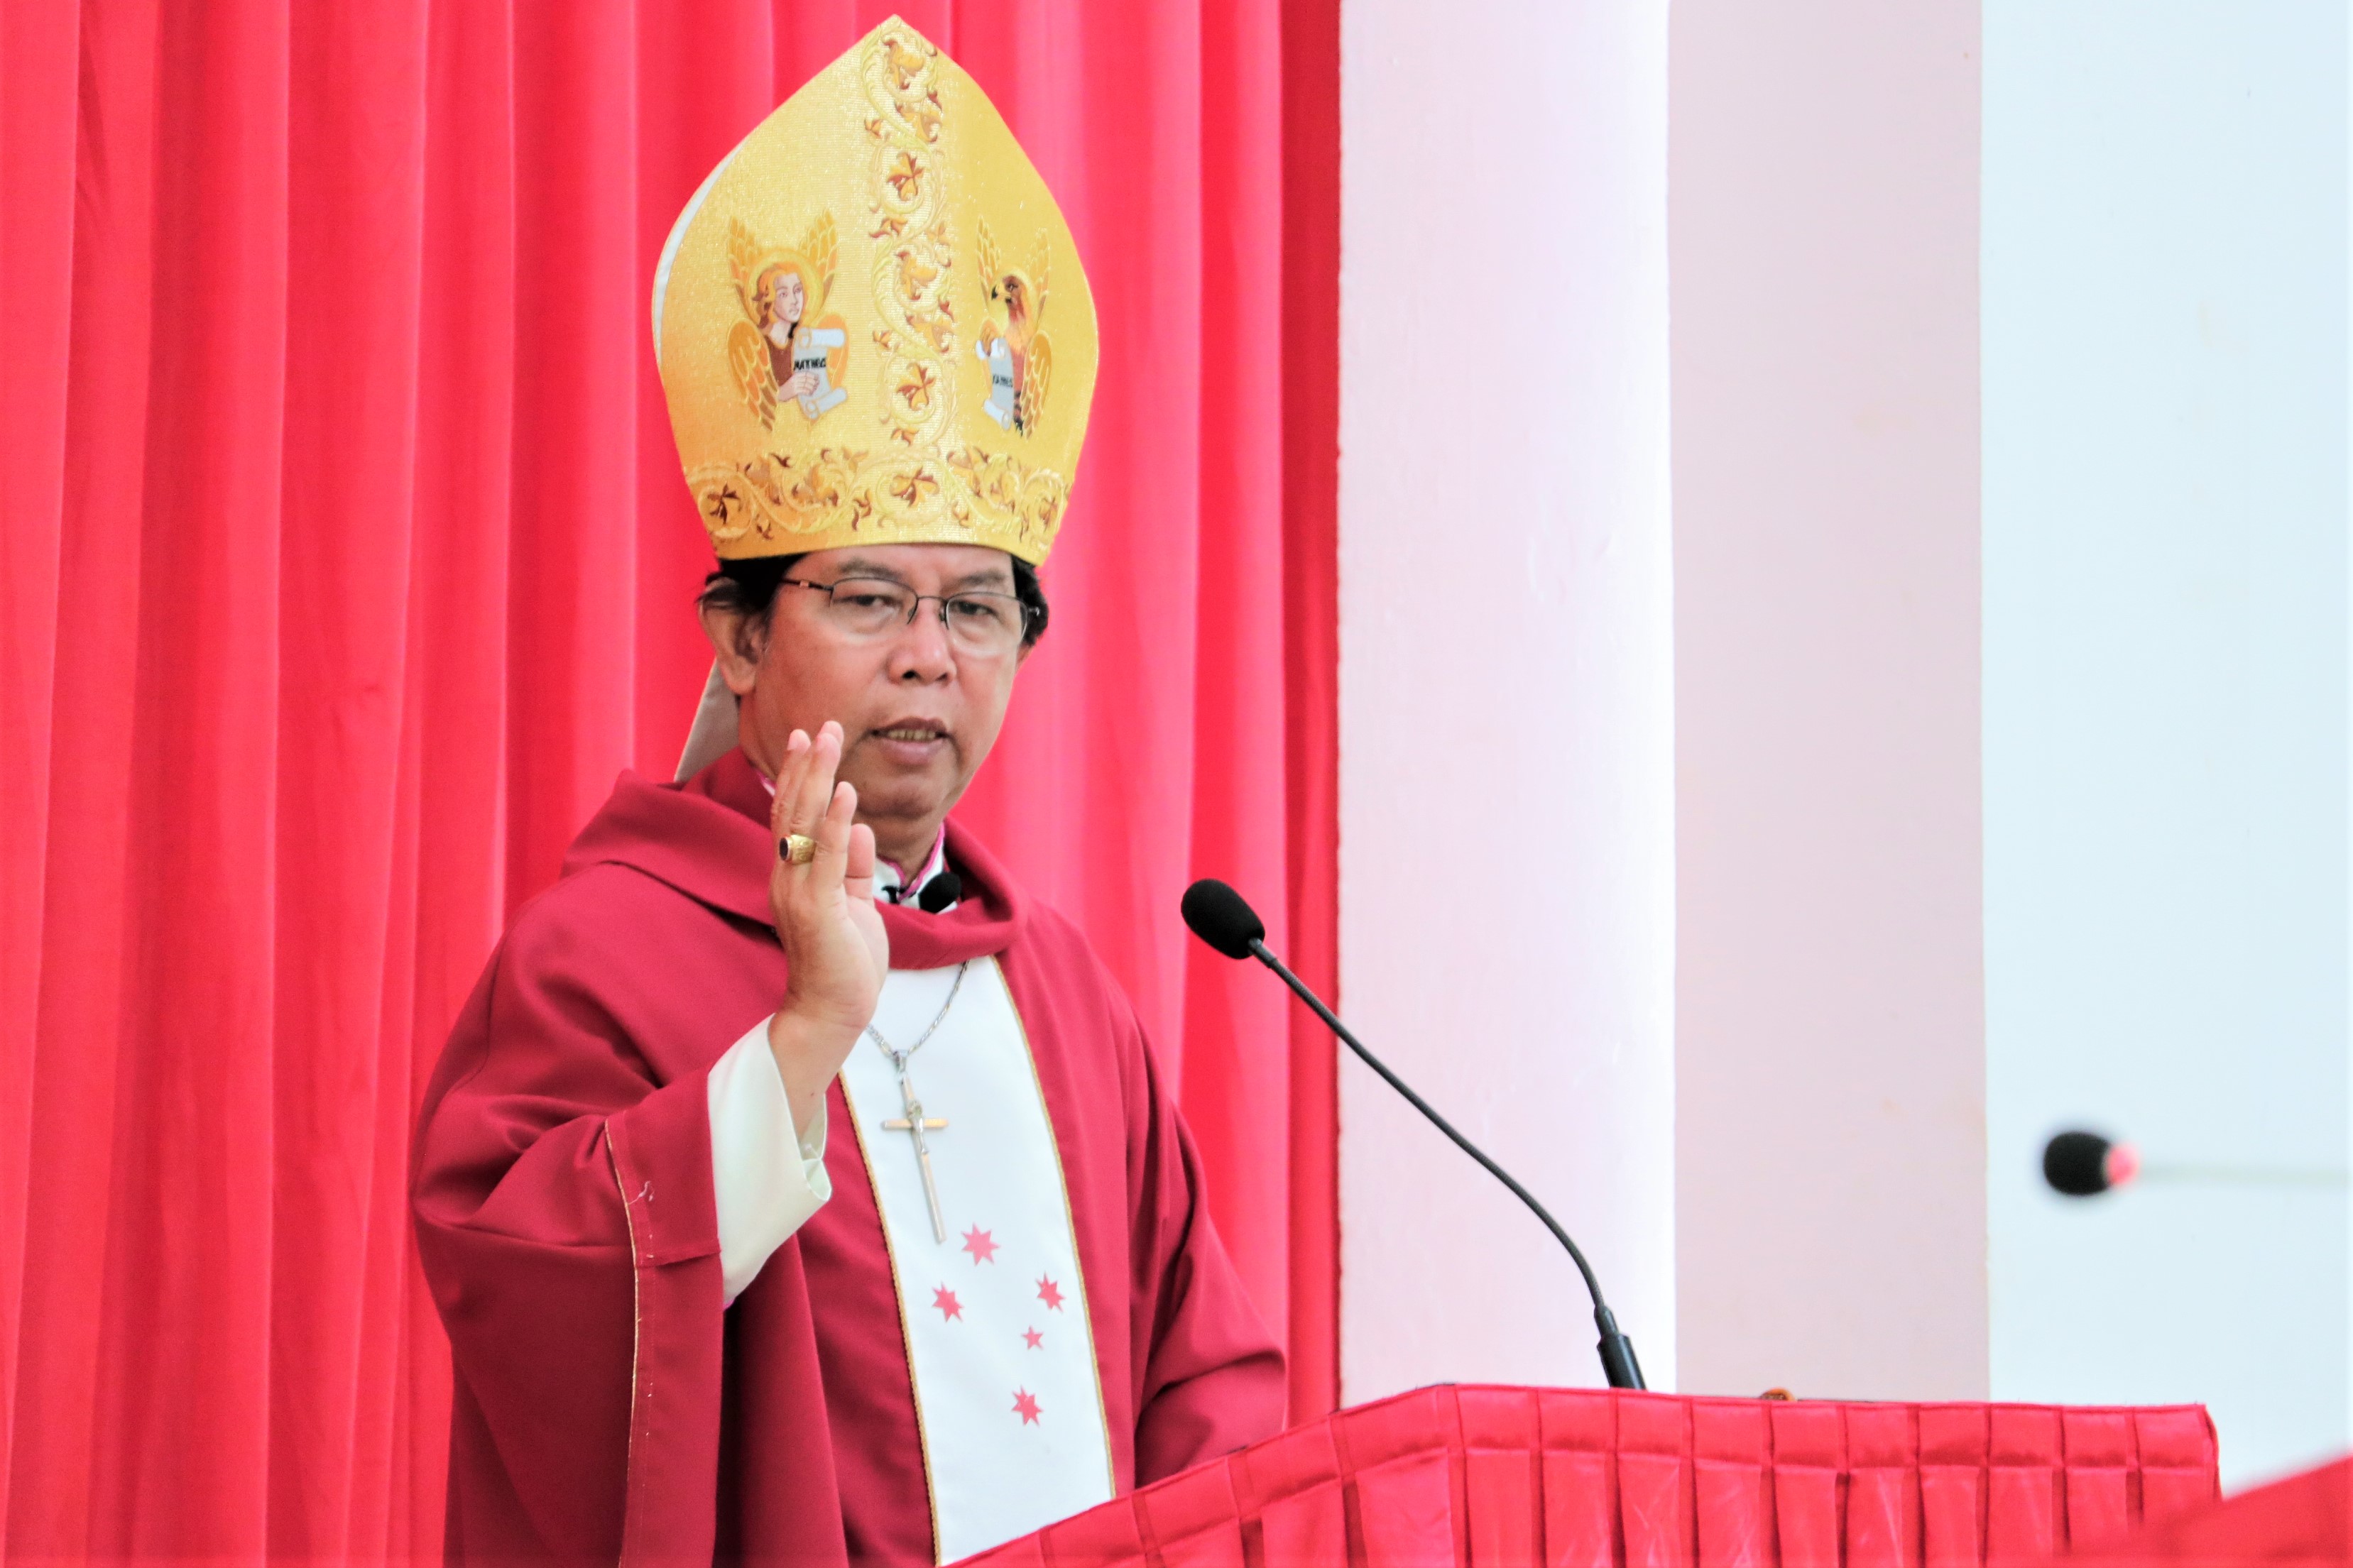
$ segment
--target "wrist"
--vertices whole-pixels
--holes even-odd
[[[805,1128],[817,1104],[820,1103],[860,1033],[857,1028],[809,1016],[788,1004],[769,1018],[768,1044],[792,1108],[797,1128]]]

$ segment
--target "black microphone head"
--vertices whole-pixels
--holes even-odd
[[[1238,959],[1251,956],[1251,942],[1263,940],[1266,931],[1262,922],[1243,897],[1228,884],[1214,879],[1203,879],[1193,883],[1184,894],[1181,906],[1183,917],[1189,929],[1207,944],[1227,956]]]
[[[2087,1197],[2108,1191],[2114,1184],[2109,1167],[2112,1142],[2100,1134],[2081,1131],[2066,1131],[2051,1137],[2043,1154],[2043,1174],[2048,1184],[2058,1193],[2073,1197]]]
[[[917,897],[918,907],[927,913],[939,913],[960,900],[962,893],[961,879],[955,872],[944,869],[925,883]]]

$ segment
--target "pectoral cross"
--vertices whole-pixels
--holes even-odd
[[[943,1244],[948,1239],[924,1133],[946,1130],[949,1124],[945,1119],[926,1119],[904,1068],[898,1074],[905,1108],[902,1118],[885,1120],[881,1124],[884,1130],[907,1132],[911,1137],[919,1164],[936,1241]]]

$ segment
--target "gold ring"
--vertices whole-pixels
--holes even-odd
[[[780,846],[780,852],[788,864],[806,865],[813,859],[817,850],[817,841],[811,837],[800,834],[791,834],[786,837]]]

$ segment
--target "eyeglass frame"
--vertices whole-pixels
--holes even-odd
[[[941,606],[939,620],[953,647],[955,635],[946,615],[946,606],[953,599],[975,597],[1012,601],[1019,614],[1014,649],[1026,646],[1036,608],[1014,593],[987,589],[965,589],[944,595],[914,594],[902,627],[914,626],[924,602],[937,603]],[[841,584],[872,583],[912,593],[911,585],[894,579],[868,574],[851,573],[829,584],[789,577],[778,578],[778,586],[796,586],[827,593],[829,601]]]

